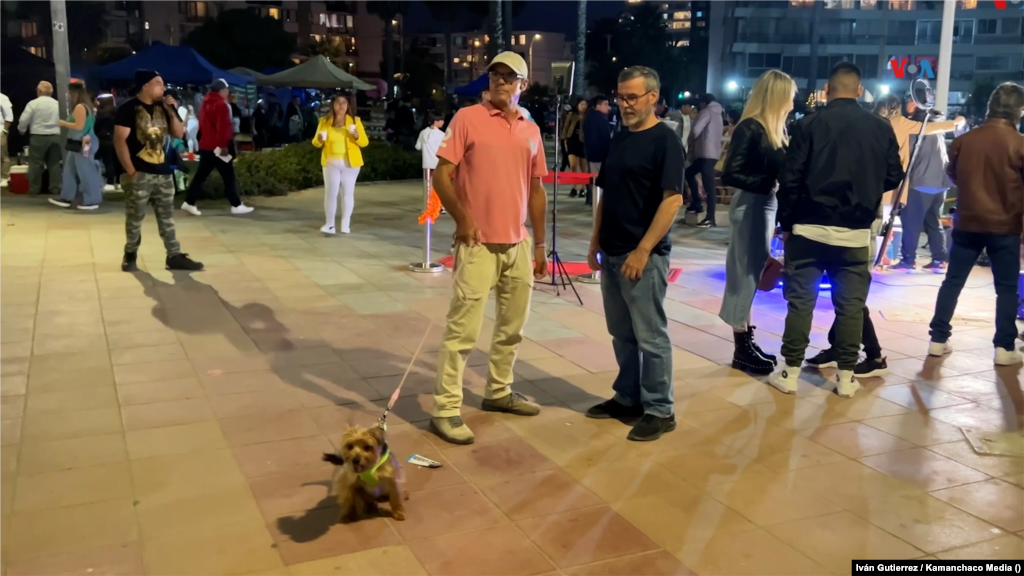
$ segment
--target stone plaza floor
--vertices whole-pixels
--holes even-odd
[[[491,319],[468,361],[464,417],[478,436],[474,446],[449,446],[427,432],[436,355],[450,295],[450,274],[418,275],[405,271],[406,263],[421,260],[420,189],[417,183],[359,184],[351,235],[323,238],[321,191],[254,200],[255,214],[232,218],[225,204],[202,203],[200,219],[177,211],[177,234],[185,251],[206,264],[206,272],[168,273],[152,213],[146,219],[138,274],[119,271],[124,239],[123,203],[109,202],[95,213],[60,210],[39,199],[3,196],[0,214],[2,417],[0,459],[2,574],[79,574],[506,575],[848,574],[852,559],[1024,558],[1024,457],[976,455],[961,430],[1016,430],[1024,417],[1018,367],[993,369],[991,339],[994,298],[989,271],[978,268],[961,298],[952,356],[925,360],[928,321],[941,277],[928,274],[878,276],[869,304],[892,375],[870,380],[853,400],[836,397],[825,374],[805,369],[799,394],[784,396],[760,381],[730,368],[731,330],[716,317],[724,284],[725,228],[703,231],[676,226],[672,264],[683,271],[670,287],[666,306],[674,348],[677,430],[654,443],[630,443],[621,422],[586,420],[581,410],[608,396],[616,368],[597,286],[577,284],[583,303],[538,284],[515,371],[515,389],[545,405],[540,417],[525,418],[480,412]],[[405,465],[411,494],[404,523],[383,518],[342,525],[327,490],[333,469],[321,460],[349,423],[373,424],[410,361],[413,369],[390,420],[389,443],[402,460],[415,453],[440,461],[439,470]],[[560,200],[558,245],[565,261],[583,261],[591,216],[580,200]],[[777,353],[786,304],[775,291],[758,295],[753,316],[763,348]],[[821,298],[811,345],[821,348],[834,315],[826,297]],[[445,218],[437,225],[435,258],[447,253],[452,224]],[[428,327],[425,351],[411,357]]]

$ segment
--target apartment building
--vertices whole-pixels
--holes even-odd
[[[810,60],[812,20],[817,13],[818,57],[813,65],[815,89],[823,89],[830,66],[841,61],[853,61],[863,70],[866,89],[876,94],[905,92],[914,75],[907,74],[901,79],[890,63],[907,61],[927,75],[928,68],[937,74],[943,2],[914,0],[828,0],[816,9],[814,0],[791,0],[787,1],[734,1],[712,2],[710,27],[712,31],[708,60],[708,91],[728,97],[743,97],[764,70],[779,68],[793,76],[801,89],[806,89],[812,69]],[[991,0],[959,0],[955,14],[949,102],[953,104],[963,102],[977,83],[1013,81],[1024,82],[1024,19],[1020,10],[999,10]]]
[[[692,71],[694,79],[708,76],[708,63],[710,46],[719,32],[713,31],[713,17],[718,5],[728,0],[626,0],[627,9],[644,4],[655,6],[665,20],[674,45],[686,48],[694,64]]]
[[[566,40],[565,34],[530,30],[517,30],[512,33],[512,49],[526,60],[531,72],[530,83],[537,82],[549,86],[564,80],[565,69],[572,60],[575,43]],[[488,35],[482,31],[452,33],[451,57],[452,85],[457,86],[465,85],[480,76],[486,70]],[[439,67],[445,70],[445,34],[419,34],[411,36],[406,40],[428,50],[431,61]]]

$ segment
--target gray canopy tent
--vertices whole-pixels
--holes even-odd
[[[271,75],[256,77],[257,84],[264,86],[271,86],[326,89],[337,88],[364,90],[371,90],[375,87],[347,73],[332,63],[324,56],[318,55],[295,67]]]

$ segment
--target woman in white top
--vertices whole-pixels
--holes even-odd
[[[182,117],[185,118],[186,135],[188,151],[191,153],[199,153],[198,142],[199,123],[192,105],[188,105],[187,108],[187,115]]]
[[[426,120],[427,122],[426,126],[420,133],[417,141],[415,145],[415,149],[421,151],[422,157],[422,167],[424,170],[433,171],[436,167],[438,163],[437,152],[444,138],[444,133],[441,129],[444,123],[444,118],[428,111]]]

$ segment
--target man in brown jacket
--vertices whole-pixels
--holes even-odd
[[[996,294],[994,361],[996,365],[1021,364],[1022,358],[1015,345],[1017,333],[1015,319],[1018,302],[1017,282],[1020,271],[1020,250],[1024,228],[1024,137],[1015,128],[1024,113],[1024,88],[1012,83],[1003,83],[990,96],[986,123],[955,139],[950,147],[947,173],[958,189],[948,273],[939,291],[930,330],[931,341],[928,351],[929,356],[942,356],[952,351],[950,321],[954,313],[961,290],[982,250],[986,251],[990,259]]]

